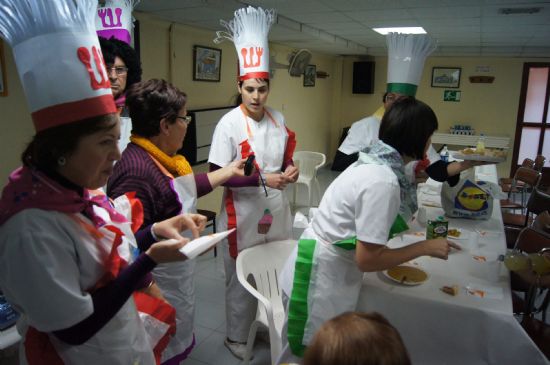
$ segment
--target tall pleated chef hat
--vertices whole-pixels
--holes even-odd
[[[415,96],[422,74],[426,58],[436,49],[436,43],[432,38],[425,34],[411,34],[389,33],[386,37],[388,52],[387,92],[397,93],[410,96]]]
[[[234,14],[234,19],[228,22],[221,20],[221,25],[225,27],[228,31],[218,31],[214,40],[215,43],[219,43],[226,39],[230,40],[234,42],[239,60],[239,80],[244,80],[252,78],[262,78],[269,79],[269,58],[268,35],[271,27],[276,19],[276,13],[274,9],[265,10],[260,7],[256,8],[251,6],[236,10]]]
[[[116,110],[95,27],[95,19],[97,8],[97,0],[51,0],[45,1],[23,0],[0,0],[0,35],[11,45],[18,71],[24,90],[35,128],[37,132],[50,128],[84,119],[116,112]]]
[[[126,43],[131,44],[133,29],[133,24],[132,9],[138,4],[140,0],[106,0],[104,6],[100,6],[97,11],[96,26],[98,36],[108,39],[113,37]]]

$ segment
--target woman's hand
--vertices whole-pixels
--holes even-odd
[[[291,182],[288,177],[284,174],[280,173],[269,173],[264,175],[265,185],[271,188],[277,189],[280,190],[284,190],[289,182]]]
[[[425,255],[434,257],[446,260],[448,259],[448,255],[452,248],[459,250],[462,248],[455,243],[446,239],[442,237],[440,238],[432,239],[423,241],[423,245],[425,250]]]
[[[198,238],[206,225],[207,219],[205,216],[198,214],[181,214],[163,221],[155,223],[152,229],[156,236],[167,239],[174,239],[178,240],[184,237],[179,233],[188,229],[190,230],[194,238]]]
[[[181,238],[179,239],[172,239],[160,241],[153,244],[149,248],[145,253],[154,261],[158,264],[185,260],[188,258],[179,250],[190,241],[186,238]]]
[[[239,159],[241,160],[236,160],[232,162],[225,167],[223,168],[227,168],[230,170],[231,176],[231,177],[236,176],[245,176],[244,173],[244,168],[246,160],[247,159]]]
[[[287,177],[289,183],[295,183],[297,180],[299,176],[299,171],[297,167],[293,165],[288,165],[283,174],[284,175]]]

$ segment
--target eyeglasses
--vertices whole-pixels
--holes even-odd
[[[186,123],[188,126],[192,120],[192,116],[188,116],[190,115],[186,116],[177,116],[176,119],[180,119]]]
[[[396,101],[407,97],[404,95],[398,94],[394,94],[390,93],[388,94],[387,94],[385,98],[385,102],[392,103]]]
[[[119,66],[113,67],[115,66],[109,67],[107,66],[106,68],[108,76],[109,74],[110,76],[113,71],[115,72],[117,76],[121,76],[127,74],[128,68],[123,66]]]

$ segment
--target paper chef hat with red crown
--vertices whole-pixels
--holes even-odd
[[[97,9],[97,0],[49,0],[40,2],[25,0],[0,0],[0,34],[12,47],[17,68],[37,132],[50,128],[84,119],[116,112],[116,110],[95,28],[95,17]]]
[[[425,34],[411,34],[389,33],[386,37],[388,53],[387,92],[391,92],[411,96],[415,96],[420,81],[426,58],[436,49],[436,43],[432,38]]]
[[[98,8],[97,13],[96,22],[97,34],[102,37],[108,39],[113,37],[126,43],[131,44],[133,26],[132,9],[138,4],[140,0],[106,0],[104,6]]]
[[[221,20],[220,24],[228,30],[215,32],[217,36],[214,40],[215,43],[221,43],[225,38],[234,42],[239,60],[239,80],[244,80],[252,78],[262,78],[269,79],[269,58],[268,35],[270,29],[276,18],[276,14],[274,9],[267,10],[250,6],[236,10],[234,14],[234,19],[228,22]]]

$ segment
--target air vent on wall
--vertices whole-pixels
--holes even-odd
[[[525,8],[501,8],[497,11],[501,14],[509,15],[514,14],[512,15],[521,14],[531,14],[538,13],[540,12],[542,8],[540,7],[527,7]]]

